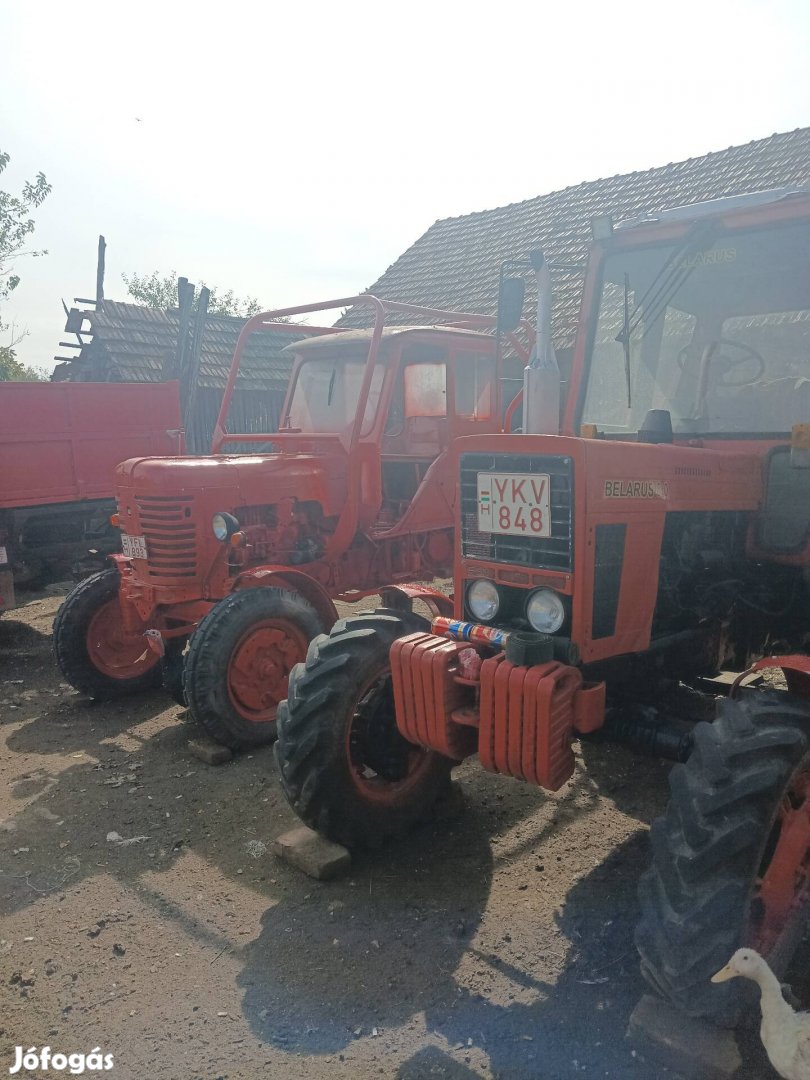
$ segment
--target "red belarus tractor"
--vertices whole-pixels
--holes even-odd
[[[209,457],[133,458],[117,467],[117,497],[124,552],[113,568],[83,582],[66,599],[54,627],[56,655],[64,676],[74,687],[96,698],[116,697],[155,685],[161,679],[216,739],[233,747],[256,745],[274,738],[277,703],[286,696],[288,672],[305,655],[310,639],[330,628],[338,616],[332,598],[357,599],[399,582],[451,574],[455,479],[446,449],[456,436],[502,430],[501,340],[479,330],[494,327],[494,318],[402,305],[365,295],[257,315],[247,322],[237,344]],[[313,329],[313,336],[288,345],[295,357],[279,432],[271,434],[226,433],[229,405],[249,336],[264,329],[285,329],[273,318],[351,306],[370,306],[376,319],[371,330]],[[448,325],[384,325],[387,314]],[[256,446],[257,453],[227,454],[233,444]],[[105,612],[106,641],[96,633],[100,610]],[[510,333],[511,346],[525,355],[525,347]]]
[[[453,449],[458,480],[455,620],[437,616],[431,625],[413,615],[385,609],[340,620],[290,675],[288,700],[280,708],[276,754],[287,799],[306,824],[347,845],[375,843],[420,819],[446,786],[453,763],[477,752],[483,767],[556,791],[573,773],[572,739],[594,732],[679,761],[672,770],[670,807],[652,829],[652,866],[641,883],[642,919],[636,935],[644,974],[657,991],[688,1012],[733,1022],[744,1004],[743,979],[717,987],[708,981],[742,942],[760,950],[779,973],[793,954],[810,910],[810,411],[810,196],[771,192],[672,210],[630,228],[601,219],[589,264],[563,432],[460,438]],[[710,722],[720,692],[701,688],[723,668],[742,673]],[[783,677],[756,689],[744,685],[743,672],[779,668]]]

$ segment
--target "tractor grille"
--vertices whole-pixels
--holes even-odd
[[[192,498],[161,497],[157,496],[135,497],[141,530],[146,542],[148,558],[147,564],[150,577],[154,579],[177,578],[194,578],[197,572],[196,530],[192,509]]]
[[[542,456],[495,454],[464,454],[461,458],[461,530],[462,556],[469,558],[567,572],[573,570],[573,466],[570,458],[559,456]],[[532,474],[549,474],[550,480],[551,536],[546,538],[501,535],[480,532],[478,528],[478,502],[477,477],[479,472],[510,472]]]

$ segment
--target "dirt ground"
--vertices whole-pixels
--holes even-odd
[[[59,598],[35,599],[0,620],[0,1071],[11,1066],[14,1046],[51,1046],[54,1052],[113,1053],[116,1077],[204,1080],[268,1077],[518,1078],[647,1077],[664,1075],[637,1057],[624,1037],[629,1015],[643,990],[631,937],[637,916],[636,881],[646,862],[646,829],[665,801],[666,767],[611,746],[583,746],[574,780],[555,796],[483,772],[474,761],[457,770],[466,803],[463,815],[423,827],[403,843],[356,858],[349,876],[332,883],[315,883],[274,858],[268,850],[272,838],[297,824],[277,785],[272,750],[239,756],[218,769],[205,766],[187,751],[191,728],[180,709],[158,693],[111,705],[93,705],[61,682],[50,653],[51,624]],[[754,1047],[743,1077],[771,1076]]]

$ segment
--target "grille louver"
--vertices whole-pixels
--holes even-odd
[[[191,498],[180,498],[151,496],[136,498],[140,526],[146,542],[148,558],[147,563],[149,574],[153,579],[178,578],[194,578],[197,573],[196,533]]]
[[[464,454],[461,458],[461,493],[462,555],[468,558],[566,572],[573,571],[573,473],[571,461],[568,457],[501,454]],[[482,472],[548,474],[550,478],[551,536],[547,538],[512,536],[479,532],[478,526],[478,504],[477,475]]]

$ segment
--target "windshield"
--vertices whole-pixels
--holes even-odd
[[[810,421],[810,223],[721,233],[704,225],[693,230],[681,245],[647,247],[610,256],[605,261],[598,320],[591,345],[583,421],[615,433],[636,432],[649,409],[669,410],[675,434],[785,433],[797,423]]]
[[[288,413],[288,426],[306,433],[341,433],[352,427],[356,421],[361,387],[366,365],[366,350],[361,355],[323,356],[304,361],[298,372]],[[382,362],[378,361],[374,370],[364,415],[363,431],[370,429],[376,416],[385,370]]]

